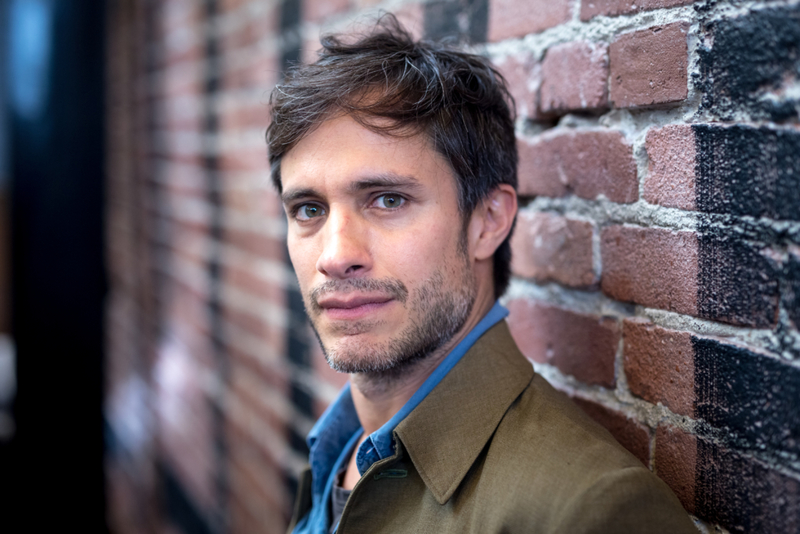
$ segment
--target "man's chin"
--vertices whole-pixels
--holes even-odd
[[[326,359],[330,367],[334,370],[338,372],[350,374],[371,374],[388,372],[396,366],[396,362],[388,361],[369,355],[359,355],[350,353],[345,357],[341,357],[337,355],[326,352]]]
[[[326,329],[329,333],[330,337],[339,338],[336,343],[347,342],[347,338],[351,338],[357,336],[362,338],[374,336],[374,330],[381,325],[382,321],[368,320],[363,320],[359,321],[344,321],[331,323]]]

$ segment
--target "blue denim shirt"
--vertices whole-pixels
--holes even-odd
[[[308,436],[307,441],[310,451],[309,457],[312,473],[312,509],[296,526],[293,534],[327,534],[331,518],[328,504],[336,475],[344,466],[349,458],[349,454],[363,433],[352,399],[348,383],[314,426]],[[402,408],[383,426],[366,438],[355,454],[358,470],[362,476],[374,462],[394,454],[393,432],[396,426],[422,401],[460,360],[482,334],[508,315],[508,310],[496,302],[487,314],[445,358]]]

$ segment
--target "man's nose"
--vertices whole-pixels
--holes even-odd
[[[328,214],[322,237],[324,241],[321,254],[317,262],[318,271],[332,278],[343,279],[361,275],[371,267],[370,253],[367,246],[365,230],[359,222],[359,219],[345,212]]]

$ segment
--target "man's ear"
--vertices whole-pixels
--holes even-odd
[[[511,230],[517,210],[517,193],[510,184],[500,184],[482,202],[473,213],[470,228],[470,235],[473,239],[473,252],[475,260],[483,260],[492,257],[496,250],[505,239]]]

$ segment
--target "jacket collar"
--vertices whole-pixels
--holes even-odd
[[[439,503],[444,504],[449,500],[494,432],[511,403],[522,393],[534,376],[532,365],[522,356],[512,338],[505,321],[500,321],[480,338],[439,384],[397,427],[395,431],[424,482]]]

